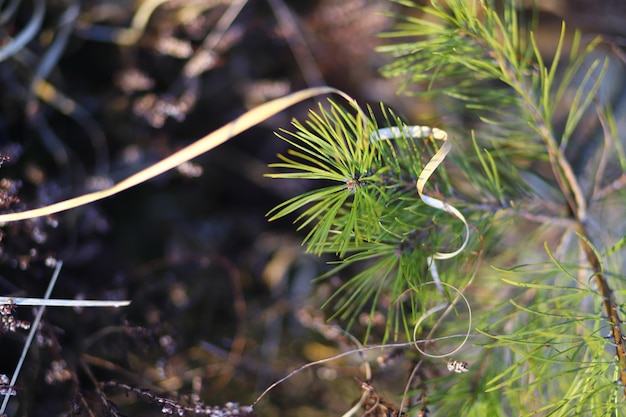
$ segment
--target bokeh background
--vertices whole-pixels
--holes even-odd
[[[264,388],[300,365],[353,348],[348,339],[329,331],[319,307],[339,282],[311,283],[326,267],[326,260],[306,254],[289,219],[268,223],[266,213],[277,204],[311,186],[298,181],[270,180],[263,176],[286,146],[273,133],[294,118],[304,119],[313,101],[294,107],[177,170],[110,199],[52,217],[4,225],[0,250],[0,292],[10,295],[41,297],[52,273],[51,260],[65,262],[53,298],[132,299],[129,308],[84,310],[48,309],[36,345],[32,347],[7,415],[162,415],[157,396],[187,404],[251,403]],[[6,158],[0,172],[3,210],[13,211],[40,206],[108,186],[189,144],[260,103],[309,86],[329,85],[344,90],[363,104],[385,102],[415,124],[440,122],[442,105],[396,95],[396,83],[382,78],[377,71],[390,59],[374,51],[384,41],[376,35],[392,27],[396,14],[410,13],[387,0],[188,0],[96,1],[0,0],[0,154]],[[360,397],[361,361],[357,356],[307,369],[277,388],[255,407],[259,416],[341,416]],[[605,8],[581,0],[574,2],[542,2],[541,41],[550,46],[559,32],[561,17],[589,33],[603,32],[620,41],[624,28],[612,18],[625,15],[621,2],[605,2]],[[376,371],[375,385],[387,399],[395,402],[408,376],[410,355]],[[1,334],[0,373],[12,374],[26,332]],[[20,308],[15,314],[24,321],[33,319],[30,309]]]

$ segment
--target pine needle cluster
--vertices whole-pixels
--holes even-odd
[[[316,180],[316,189],[285,202],[271,213],[272,219],[297,213],[298,228],[309,230],[304,242],[315,254],[332,253],[340,259],[327,276],[344,273],[354,263],[362,266],[331,299],[335,316],[354,321],[359,312],[384,310],[387,315],[386,336],[398,336],[403,329],[410,339],[430,297],[446,298],[441,287],[423,285],[437,280],[472,295],[472,308],[482,319],[472,339],[474,347],[465,349],[470,371],[452,382],[449,375],[428,381],[439,388],[428,393],[429,408],[443,415],[576,415],[613,416],[624,410],[626,355],[622,328],[624,228],[608,226],[602,217],[619,218],[623,213],[626,160],[605,78],[612,57],[596,53],[606,42],[562,28],[549,60],[544,57],[535,34],[539,23],[537,12],[525,13],[517,2],[449,0],[417,7],[413,2],[398,1],[410,11],[410,17],[399,15],[396,29],[383,35],[390,43],[380,50],[394,58],[382,74],[402,80],[401,92],[431,99],[470,122],[446,126],[453,134],[454,151],[429,182],[429,193],[468,219],[476,231],[465,247],[463,224],[450,210],[435,209],[421,198],[418,180],[441,146],[426,129],[422,139],[400,134],[392,140],[373,140],[377,131],[390,128],[404,133],[408,126],[383,106],[384,124],[379,126],[372,115],[332,103],[329,108],[321,107],[304,123],[294,122],[294,131],[279,134],[295,148],[272,167],[282,170],[271,177]],[[595,136],[591,142],[599,143],[586,158],[576,157],[583,134]],[[493,267],[472,281],[476,250],[483,256],[483,263]],[[435,266],[436,254],[463,248],[462,255]],[[590,120],[595,121],[596,133],[589,131]],[[477,243],[482,240],[486,244],[482,253]],[[517,235],[521,241],[507,246]],[[443,325],[453,327],[449,318]]]
[[[430,176],[441,161],[436,157],[443,154],[435,136],[444,132],[426,127],[406,125],[387,108],[381,107],[385,126],[379,126],[371,112],[366,114],[358,109],[344,109],[331,100],[328,109],[321,105],[318,111],[312,112],[307,123],[293,122],[295,132],[283,131],[279,136],[294,147],[285,155],[280,156],[281,162],[270,165],[284,172],[269,174],[272,178],[317,180],[320,187],[291,199],[275,208],[270,214],[272,220],[298,212],[296,220],[299,229],[310,228],[304,240],[309,251],[317,254],[332,253],[340,258],[334,268],[322,277],[331,276],[356,263],[367,265],[366,269],[352,277],[331,299],[335,317],[347,319],[349,327],[363,310],[373,313],[378,309],[382,297],[390,300],[385,337],[398,335],[401,330],[411,335],[410,323],[414,323],[422,308],[421,300],[428,291],[421,288],[424,283],[438,278],[434,260],[457,255],[467,242],[467,232],[460,221],[452,213],[462,217],[457,210],[421,192],[428,179],[430,187],[437,189],[443,175]],[[441,298],[444,290],[439,284]],[[430,198],[438,203],[429,204]]]

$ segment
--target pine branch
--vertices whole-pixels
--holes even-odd
[[[607,279],[598,251],[592,245],[589,238],[589,233],[581,222],[577,222],[579,236],[585,241],[582,246],[587,260],[591,266],[593,271],[593,275],[601,294],[605,312],[611,325],[610,332],[610,337],[612,337],[614,344],[619,366],[619,378],[623,387],[625,397],[626,395],[626,338],[621,328],[623,322],[620,317],[619,312],[619,308],[613,296],[613,291],[609,285]]]
[[[581,354],[582,362],[598,376],[609,377],[609,367],[602,360],[605,341],[599,334],[580,334],[568,317],[590,297],[601,299],[605,317],[588,316],[596,332],[604,319],[609,321],[612,345],[617,358],[616,373],[622,387],[626,387],[626,360],[619,308],[599,251],[595,250],[590,230],[590,205],[600,201],[596,198],[587,200],[582,183],[566,153],[576,145],[570,141],[584,119],[591,114],[593,105],[604,129],[606,147],[616,136],[612,112],[597,100],[609,59],[589,59],[590,55],[602,40],[596,39],[583,44],[580,34],[573,35],[568,56],[564,56],[567,33],[564,24],[551,63],[545,64],[535,38],[536,21],[523,22],[515,1],[506,2],[497,10],[493,1],[471,2],[452,0],[444,4],[434,1],[420,9],[420,17],[402,18],[395,31],[384,35],[392,40],[401,39],[381,49],[393,55],[396,59],[383,70],[386,75],[403,79],[403,91],[430,98],[446,95],[453,98],[472,116],[481,121],[473,144],[474,156],[462,151],[453,158],[476,193],[454,194],[465,202],[465,212],[476,218],[501,214],[507,217],[518,216],[549,226],[561,227],[564,240],[571,229],[578,232],[580,249],[584,253],[585,261],[574,267],[581,272],[591,270],[597,288],[589,292],[574,294],[567,303],[571,311],[558,305],[559,295],[565,289],[555,284],[560,278],[546,271],[542,278],[546,287],[534,287],[524,294],[523,302],[512,304],[516,307],[497,322],[513,334],[509,337],[486,333],[500,342],[496,346],[505,346],[520,360],[489,380],[493,387],[527,392],[527,401],[537,401],[533,396],[545,397],[540,388],[524,387],[523,378],[547,390],[558,385],[554,379],[563,375],[557,367],[549,368],[551,358],[538,346],[560,345],[566,350],[556,350],[557,357],[570,349],[572,359]],[[589,404],[605,399],[618,389],[625,395],[626,391],[609,381],[594,393],[587,390],[590,375],[581,370],[576,382],[580,390],[565,389],[545,399],[545,406],[535,411],[566,410],[582,414],[588,404],[570,408],[567,402],[587,394]],[[602,178],[596,177],[594,187],[603,198],[621,187],[619,178],[601,189]],[[529,197],[534,194],[534,200],[545,199],[562,206],[557,210],[549,210],[547,202],[527,211]],[[608,149],[604,149],[597,176],[604,175]],[[562,108],[568,109],[560,128],[556,129],[557,117]],[[620,164],[623,168],[621,145],[614,139]],[[575,331],[570,341],[554,335]],[[532,170],[538,166],[544,167],[541,180]],[[560,265],[555,273],[568,274],[567,269]],[[578,286],[583,286],[583,275],[573,282]],[[504,304],[499,311],[510,311],[510,305]],[[521,324],[523,316],[533,321]],[[532,365],[538,361],[544,361],[544,365]],[[556,258],[551,256],[552,263],[558,265]],[[530,349],[532,342],[539,347]]]
[[[429,278],[436,282],[440,297],[445,294],[435,261],[454,258],[464,251],[469,239],[469,227],[462,213],[450,204],[425,192],[426,187],[450,150],[445,131],[427,127],[406,125],[389,110],[381,107],[387,126],[378,126],[373,116],[363,121],[363,111],[356,109],[355,116],[331,101],[329,111],[320,105],[319,112],[312,112],[307,123],[293,122],[295,132],[284,132],[279,136],[294,147],[287,156],[278,156],[283,161],[270,166],[288,171],[268,175],[274,178],[330,181],[328,186],[315,189],[284,202],[270,212],[271,220],[302,211],[295,220],[300,223],[298,228],[311,227],[304,241],[310,251],[318,254],[333,253],[341,258],[336,266],[320,278],[325,278],[339,273],[354,264],[368,264],[367,268],[349,279],[325,304],[334,307],[333,316],[347,320],[349,329],[362,311],[367,310],[372,314],[379,309],[382,300],[388,298],[385,339],[391,335],[396,339],[404,331],[408,338],[412,333],[410,323],[415,323],[424,303],[426,291],[422,286]],[[368,325],[364,339],[368,339],[370,329]],[[458,231],[459,220],[465,231]],[[448,236],[452,237],[451,243],[444,243]],[[459,244],[457,236],[464,236]]]

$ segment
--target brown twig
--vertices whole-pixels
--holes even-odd
[[[615,345],[616,353],[619,365],[619,379],[624,387],[624,395],[626,395],[626,348],[624,344],[624,335],[621,328],[622,321],[618,311],[618,307],[613,298],[613,292],[607,281],[601,265],[601,261],[591,247],[587,242],[583,242],[582,248],[588,261],[594,272],[594,277],[603,300],[603,305],[611,326],[610,334]],[[578,222],[578,234],[588,240],[590,236],[583,224]]]
[[[575,220],[578,234],[588,242],[591,242],[589,233],[585,228],[587,204],[584,194],[572,167],[558,143],[550,127],[550,121],[545,119],[533,99],[525,93],[529,90],[522,80],[517,77],[515,73],[507,71],[509,67],[506,57],[500,55],[495,57],[507,78],[506,82],[519,94],[531,117],[535,124],[535,130],[540,134],[549,154],[551,164],[555,179],[563,195],[566,199],[571,212],[570,217]],[[586,242],[581,245],[587,260],[594,272],[594,276],[600,292],[603,298],[603,303],[605,312],[611,325],[611,335],[615,345],[619,366],[620,380],[624,387],[624,392],[626,396],[626,351],[621,326],[622,322],[618,312],[618,308],[613,298],[613,293],[605,277],[600,260],[590,245]]]

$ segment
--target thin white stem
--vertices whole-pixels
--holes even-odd
[[[132,302],[129,300],[78,300],[62,299],[28,298],[22,298],[18,297],[14,298],[10,297],[0,296],[0,304],[11,304],[23,306],[36,306],[59,307],[79,307],[83,308],[90,307],[120,307],[127,306]]]
[[[34,321],[33,322],[28,336],[15,370],[10,381],[10,388],[14,387],[33,339],[37,331],[46,306],[42,305],[38,311]],[[57,264],[47,289],[43,299],[49,298],[58,278],[63,263],[60,260]],[[0,415],[4,415],[12,390],[8,388],[0,409]]]
[[[273,383],[262,392],[252,404],[252,408],[270,391],[294,375],[302,371],[311,367],[332,361],[357,353],[362,354],[362,352],[378,349],[387,349],[413,346],[418,343],[423,343],[456,338],[464,338],[465,340],[472,335],[462,334],[457,334],[428,339],[424,339],[398,343],[373,345],[369,346],[365,346],[360,348],[344,352],[330,357],[307,363],[295,369],[280,379]]]
[[[46,307],[50,306],[59,307],[119,307],[129,305],[131,301],[123,300],[119,301],[99,300],[75,300],[53,299],[49,298],[58,278],[63,263],[60,260],[57,264],[45,294],[43,298],[20,298],[0,297],[0,304],[10,304],[26,306],[40,306],[32,325],[15,370],[11,379],[9,389],[7,389],[0,409],[0,415],[4,415],[10,396],[13,391],[10,388],[14,387],[33,339],[39,327],[40,322]]]

